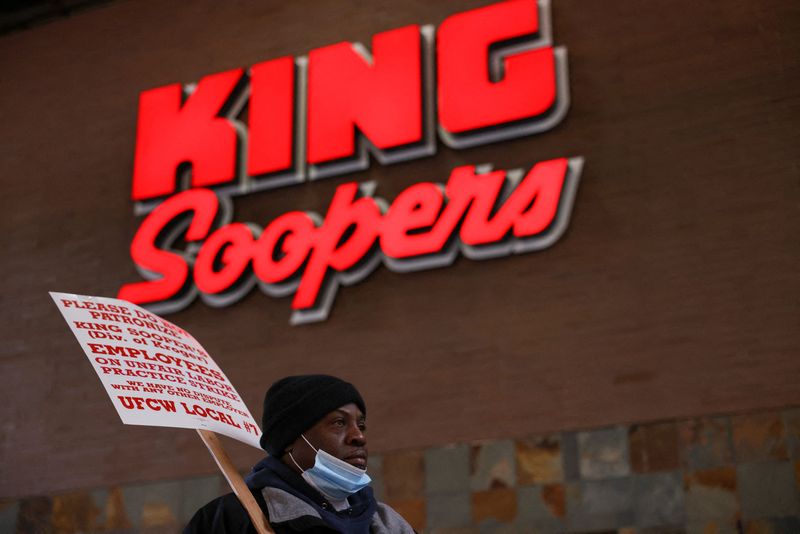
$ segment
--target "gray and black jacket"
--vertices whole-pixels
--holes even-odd
[[[413,530],[403,518],[388,506],[375,500],[370,487],[364,488],[349,498],[350,508],[337,512],[326,499],[304,481],[299,475],[275,458],[268,457],[257,464],[245,480],[276,534],[328,534],[336,532],[347,534],[413,534]],[[197,512],[184,530],[184,534],[256,534],[255,529],[237,498],[231,493],[211,501]]]

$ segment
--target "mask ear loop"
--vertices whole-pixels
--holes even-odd
[[[291,451],[287,451],[292,461],[297,467],[300,471],[304,473],[306,470],[303,469],[296,461],[293,456]],[[316,453],[320,452],[316,449],[311,444],[303,434],[301,434],[301,436],[306,443],[307,443],[315,452]]]
[[[302,433],[301,436],[303,439],[312,449],[313,450],[317,453],[320,451],[314,447],[307,439]]]
[[[293,456],[291,452],[292,451],[288,451],[289,456],[292,461],[303,474],[305,471],[296,461]]]

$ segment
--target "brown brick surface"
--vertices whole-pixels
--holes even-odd
[[[257,292],[223,310],[198,302],[168,318],[193,333],[216,359],[256,415],[268,384],[287,374],[322,372],[340,374],[358,384],[369,405],[370,448],[379,453],[482,439],[517,438],[567,430],[782,407],[800,403],[798,306],[798,148],[796,2],[784,0],[729,2],[610,0],[559,0],[553,3],[553,43],[568,50],[571,106],[564,122],[547,133],[466,150],[450,149],[437,141],[437,155],[387,167],[373,161],[364,172],[234,198],[234,219],[264,225],[289,210],[326,211],[336,187],[349,181],[376,181],[378,195],[389,200],[414,182],[444,182],[454,166],[492,163],[497,169],[526,168],[538,160],[579,155],[587,160],[567,233],[555,246],[544,251],[481,262],[460,258],[451,267],[401,275],[380,267],[360,284],[340,288],[328,322],[299,328],[289,326],[290,298],[271,298]],[[0,348],[0,498],[208,475],[217,469],[193,431],[123,426],[47,294],[48,289],[114,296],[122,283],[140,280],[127,250],[140,223],[129,200],[139,93],[172,83],[192,83],[207,75],[348,40],[369,45],[374,34],[410,24],[437,24],[453,13],[487,3],[483,0],[420,2],[298,2],[153,0],[148,2],[109,2],[79,14],[0,37],[3,77],[0,86],[0,248],[2,252]],[[258,450],[231,442],[228,451],[243,470],[262,457]]]

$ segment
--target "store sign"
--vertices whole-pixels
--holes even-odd
[[[233,385],[213,359],[193,336],[179,327],[135,305],[116,299],[51,292],[50,295],[87,356],[124,424],[202,429],[217,432],[259,448],[260,429]]]
[[[582,165],[582,158],[549,160],[521,170],[494,171],[488,166],[454,168],[445,184],[422,182],[407,188],[390,203],[375,195],[375,183],[347,183],[337,188],[326,215],[292,210],[265,225],[231,222],[231,197],[366,169],[371,157],[383,165],[436,154],[436,138],[449,147],[461,149],[547,131],[562,120],[569,106],[566,49],[552,46],[549,7],[547,1],[513,0],[450,16],[437,28],[413,25],[374,35],[370,52],[359,44],[341,43],[313,50],[305,57],[286,57],[207,76],[191,86],[170,85],[145,91],[140,96],[132,195],[139,213],[148,213],[131,244],[131,255],[145,281],[123,285],[118,296],[162,313],[180,310],[198,297],[211,306],[227,306],[239,300],[255,286],[271,296],[293,296],[292,324],[326,319],[338,286],[359,282],[381,263],[391,270],[404,272],[450,265],[459,253],[476,260],[543,249],[555,242],[566,230]],[[241,120],[246,105],[247,120]]]

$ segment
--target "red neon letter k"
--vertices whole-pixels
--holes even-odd
[[[132,198],[138,202],[174,193],[176,189],[176,173],[181,164],[188,163],[192,167],[191,182],[192,187],[205,187],[231,181],[236,177],[236,159],[237,135],[233,124],[219,114],[242,75],[242,69],[236,69],[203,77],[198,83],[195,91],[182,104],[182,87],[177,83],[145,91],[140,95],[133,177]]]

